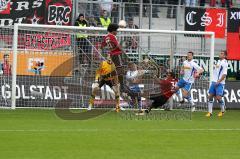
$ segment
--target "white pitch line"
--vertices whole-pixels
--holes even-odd
[[[179,131],[177,132],[186,131],[240,131],[240,128],[230,129],[231,128],[221,129],[205,129],[197,128],[195,129],[123,129],[119,130],[115,129],[54,129],[56,130],[48,129],[0,129],[0,133],[3,132],[144,132],[148,131],[152,132],[163,131]]]

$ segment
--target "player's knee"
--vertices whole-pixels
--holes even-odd
[[[176,94],[179,95],[180,95],[180,90],[179,89],[175,89]]]
[[[183,98],[187,99],[187,98],[191,97],[186,93],[182,93]]]
[[[224,102],[222,98],[218,97],[217,98],[219,104],[224,104]]]
[[[186,90],[182,90],[182,93],[183,97],[187,97],[188,96],[188,92]]]

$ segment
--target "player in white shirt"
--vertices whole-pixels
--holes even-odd
[[[219,55],[219,59],[216,65],[213,66],[213,77],[211,85],[209,89],[208,104],[208,113],[205,115],[208,117],[212,117],[213,101],[214,96],[215,98],[218,102],[220,104],[221,110],[218,114],[219,117],[222,117],[225,111],[225,104],[222,98],[224,94],[224,92],[225,80],[227,75],[228,63],[226,59],[227,53],[226,51],[222,51]]]
[[[128,65],[129,69],[126,74],[127,84],[131,92],[129,92],[131,99],[130,105],[133,107],[135,105],[137,105],[139,110],[140,111],[136,114],[139,115],[143,115],[142,104],[141,98],[140,93],[141,95],[141,90],[139,85],[141,81],[142,76],[143,76],[146,71],[144,70],[140,70],[138,69],[136,64],[132,62],[131,61]]]
[[[201,73],[203,73],[204,70],[198,64],[193,61],[193,55],[194,53],[190,51],[190,52],[187,53],[187,61],[186,59],[183,63],[183,65],[181,68],[181,74],[183,74],[183,78],[181,78],[178,82],[176,86],[176,93],[180,100],[180,103],[183,103],[185,98],[186,98],[191,105],[191,111],[195,111],[194,103],[192,100],[190,92],[192,84],[194,83],[195,79],[199,77]],[[182,89],[182,95],[183,99],[179,96],[179,89]]]

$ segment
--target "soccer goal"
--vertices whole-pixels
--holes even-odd
[[[103,38],[107,33],[106,29],[102,28],[81,28],[73,26],[30,25],[28,24],[15,24],[13,28],[5,28],[1,27],[1,45],[0,59],[2,59],[2,66],[4,66],[4,55],[8,53],[12,71],[11,74],[2,73],[1,78],[1,97],[0,101],[2,107],[17,108],[79,108],[83,109],[87,108],[92,89],[95,79],[95,73],[100,63],[105,59],[109,50],[107,48],[100,50],[101,45]],[[174,78],[178,79],[181,78],[180,70],[182,63],[186,58],[187,52],[191,51],[194,52],[194,61],[200,65],[204,70],[203,76],[199,77],[192,86],[191,92],[192,98],[196,105],[197,110],[207,110],[207,91],[211,77],[214,53],[214,33],[210,32],[200,32],[161,30],[131,29],[119,29],[117,37],[125,52],[123,56],[125,69],[125,73],[127,73],[129,63],[135,63],[137,69],[144,70],[138,83],[141,92],[153,92],[162,85],[156,82],[156,79],[165,79],[168,75],[169,71],[173,72]],[[97,93],[94,103],[94,108],[98,109],[113,109],[115,104],[113,90],[108,86],[103,86]],[[176,95],[171,96],[173,97],[160,109],[179,110],[189,110],[189,103],[186,102],[180,106]],[[137,106],[133,104],[133,99],[121,96],[121,107],[128,110],[138,110]],[[142,108],[145,109],[152,101],[145,95],[141,95]],[[130,82],[125,77],[125,83]]]

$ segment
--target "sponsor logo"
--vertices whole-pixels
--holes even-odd
[[[50,23],[54,23],[60,25],[64,24],[68,24],[70,22],[70,18],[71,8],[70,6],[63,6],[49,5],[48,8],[48,22]]]
[[[68,87],[66,86],[56,86],[38,85],[32,85],[28,86],[24,85],[16,85],[16,99],[29,99],[48,100],[55,100],[68,99]],[[10,84],[5,84],[1,86],[1,94],[4,99],[10,99],[11,97],[11,88]],[[35,101],[36,103],[39,101]]]
[[[25,35],[26,45],[26,49],[35,49],[42,50],[42,49],[46,50],[50,50],[65,46],[70,46],[71,42],[70,37],[69,35],[58,34],[54,35],[42,34],[27,34]]]
[[[10,14],[10,0],[0,0],[0,14]]]
[[[205,12],[201,17],[201,21],[200,25],[203,26],[209,26],[211,25],[213,21],[213,17],[211,17],[209,12]],[[187,24],[193,26],[197,24],[197,22],[194,22],[194,15],[195,15],[198,13],[194,11],[190,11],[192,12],[188,12],[186,15],[186,20]],[[217,21],[216,26],[219,27],[223,27],[224,25],[224,21],[225,13],[217,13]]]
[[[43,70],[44,70],[45,66],[44,65],[44,58],[29,58],[28,61],[28,70],[29,72],[33,72],[35,75],[41,75]]]

